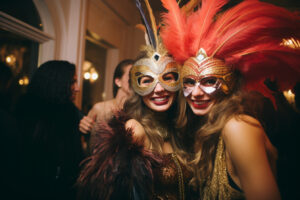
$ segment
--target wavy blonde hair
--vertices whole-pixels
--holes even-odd
[[[138,121],[143,127],[148,138],[150,142],[150,149],[160,154],[164,153],[163,152],[163,146],[165,141],[170,142],[172,147],[174,151],[178,155],[178,159],[182,161],[185,165],[187,162],[187,155],[184,149],[179,137],[178,130],[176,127],[176,119],[178,107],[177,104],[177,94],[173,103],[171,107],[165,112],[156,112],[152,110],[145,105],[141,96],[134,92],[133,92],[132,96],[124,103],[124,111],[132,118]],[[140,59],[148,57],[154,51],[148,46],[143,46],[140,52],[135,61],[135,62]],[[167,53],[160,45],[160,53],[165,56]],[[132,90],[131,83],[131,76],[129,79],[129,84]]]
[[[171,144],[174,151],[177,155],[178,153],[178,157],[183,163],[187,162],[186,158],[186,154],[181,145],[179,141],[177,129],[175,127],[175,121],[177,106],[175,101],[173,104],[166,112],[162,113],[157,113],[146,106],[143,101],[141,96],[135,93],[124,103],[124,111],[132,118],[138,121],[143,127],[148,138],[150,142],[150,149],[160,154],[163,154],[163,146],[165,141],[169,141]]]
[[[206,116],[195,116],[181,93],[179,100],[179,114],[176,123],[177,127],[181,128],[186,132],[190,131],[188,127],[194,127],[194,148],[194,158],[190,163],[193,167],[195,171],[195,177],[191,180],[192,185],[196,187],[200,186],[200,191],[202,187],[212,174],[218,140],[222,130],[227,122],[234,117],[244,121],[246,120],[240,117],[245,114],[253,117],[261,121],[259,117],[259,112],[262,108],[262,96],[256,93],[252,93],[234,90],[236,91],[228,95],[220,94],[216,98],[216,102],[210,111]],[[245,122],[249,123],[251,122],[247,121]],[[251,124],[252,125],[258,125],[256,124]]]

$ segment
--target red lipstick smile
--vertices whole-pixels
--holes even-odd
[[[162,97],[155,97],[151,98],[151,100],[154,104],[159,106],[167,104],[169,101],[169,96],[164,96]]]
[[[206,109],[210,104],[210,100],[205,100],[207,101],[192,101],[192,104],[194,108],[199,109]]]

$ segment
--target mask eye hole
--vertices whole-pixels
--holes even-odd
[[[143,76],[139,78],[138,81],[139,85],[143,87],[149,86],[154,80],[151,76]]]
[[[183,81],[183,86],[186,87],[194,87],[196,83],[196,81],[194,79],[190,78],[184,78]]]
[[[171,72],[164,74],[162,77],[162,78],[165,82],[172,83],[176,82],[178,79],[178,73],[172,72]]]
[[[206,86],[215,86],[218,82],[218,78],[214,77],[205,77],[207,78],[203,78],[200,83],[201,85]]]

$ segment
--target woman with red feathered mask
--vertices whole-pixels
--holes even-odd
[[[196,175],[193,182],[199,189],[201,194],[201,199],[273,199],[281,199],[275,176],[277,152],[267,136],[258,115],[256,94],[248,91],[256,91],[273,100],[271,92],[263,82],[268,78],[276,81],[281,91],[293,87],[300,78],[300,51],[287,47],[281,43],[284,38],[300,38],[300,17],[282,8],[255,0],[246,0],[223,12],[219,12],[228,0],[203,0],[200,7],[195,12],[188,16],[181,12],[175,0],[162,0],[164,7],[169,11],[164,16],[163,27],[161,33],[164,45],[176,61],[183,64],[180,75],[182,90],[181,109],[177,125],[187,132],[195,132],[195,157],[192,163],[195,165]]]

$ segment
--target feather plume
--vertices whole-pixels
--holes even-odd
[[[145,3],[148,10],[152,26],[152,28],[155,40],[155,45],[156,43],[155,49],[158,45],[157,31],[157,27],[154,15],[148,0],[145,0]]]
[[[147,33],[147,31],[144,25],[140,24],[137,24],[135,27],[138,29],[142,30],[146,35]]]
[[[203,0],[202,3],[201,9],[200,9],[192,14],[188,19],[187,24],[189,31],[190,42],[191,41],[192,41],[189,53],[195,56],[198,51],[200,48],[201,43],[202,39],[206,36],[207,32],[211,26],[214,20],[214,17],[219,10],[229,1],[227,0]]]
[[[282,91],[290,89],[298,82],[300,81],[300,66],[299,61],[300,55],[300,51],[295,51],[286,49],[284,50],[278,48],[278,50],[269,50],[252,53],[241,57],[235,65],[244,76],[245,82],[245,89],[249,91],[257,91],[267,97],[271,99],[276,108],[275,100],[273,95],[273,91],[267,88],[264,82],[267,78],[276,82],[278,86],[278,91]]]
[[[299,37],[299,30],[297,30],[297,24],[299,24],[299,17],[297,17],[290,12],[282,8],[274,6],[270,4],[264,3],[254,0],[248,0],[225,12],[217,21],[213,28],[211,28],[210,32],[201,46],[201,47],[206,49],[207,53],[211,56],[215,56],[215,54],[222,57],[221,55],[230,52],[235,52],[235,49],[241,50],[247,48],[251,45],[256,45],[265,41],[260,38],[270,38],[276,43],[286,35],[293,34]],[[273,37],[267,37],[270,33]]]
[[[282,8],[266,3],[261,2],[254,0],[249,0],[241,3],[226,12],[219,17],[206,38],[201,45],[207,52],[211,56],[225,60],[227,64],[235,66],[243,75],[246,81],[246,89],[258,91],[273,101],[272,92],[265,86],[264,81],[267,78],[275,80],[279,86],[279,90],[282,91],[293,87],[300,78],[300,63],[299,65],[300,52],[280,46],[282,39],[293,36],[299,39],[300,35],[300,17]]]
[[[256,9],[260,9],[258,8],[257,7],[256,0],[253,0],[249,1],[245,1],[243,2],[238,6],[233,7],[230,11],[226,12],[222,15],[222,18],[218,18],[214,26],[217,28],[215,32],[215,33],[219,33],[220,29],[226,30],[227,29],[223,27],[225,26],[229,26],[230,25],[232,21],[236,21],[240,19],[239,15],[246,13],[247,13],[248,8],[251,9],[255,7]],[[211,35],[211,37],[215,37],[215,35]],[[243,4],[245,6],[240,6]],[[222,34],[221,32],[220,34]]]
[[[141,5],[140,0],[136,0],[136,5],[139,11],[143,21],[146,27],[147,32],[150,43],[153,47],[155,50],[156,48],[156,43],[155,36],[152,29],[149,24],[144,13]]]
[[[187,17],[186,22],[187,30],[185,34],[184,44],[181,44],[189,54],[184,54],[180,51],[172,50],[175,45],[165,45],[175,59],[180,58],[179,62],[183,62],[190,57],[195,56],[200,48],[204,48],[208,56],[224,60],[226,65],[233,66],[240,71],[246,80],[246,88],[250,90],[255,90],[272,99],[271,91],[267,88],[263,81],[267,78],[276,80],[280,91],[291,88],[295,83],[300,81],[300,50],[285,47],[281,45],[283,38],[295,38],[297,41],[300,37],[300,16],[285,9],[274,5],[256,0],[245,0],[223,13],[216,15],[220,8],[228,1],[207,0],[203,0],[201,9]],[[169,42],[178,39],[169,34]]]
[[[163,40],[164,44],[169,51],[174,57],[177,61],[182,62],[184,61],[187,56],[188,56],[187,51],[185,51],[186,30],[186,23],[184,13],[181,12],[176,0],[161,0],[163,4],[163,5],[168,11],[168,13],[163,14],[163,23],[164,23],[160,34]]]

